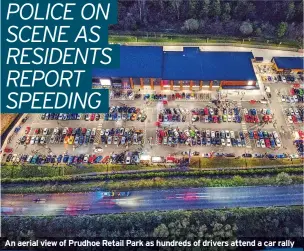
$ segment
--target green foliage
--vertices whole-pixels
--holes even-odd
[[[285,22],[281,22],[278,26],[277,31],[277,35],[279,38],[283,37],[286,33],[288,26],[289,25]]]
[[[240,30],[243,35],[249,35],[253,32],[253,28],[251,24],[252,23],[247,22],[243,22],[241,26],[240,25]]]
[[[282,172],[278,174],[276,178],[276,182],[280,185],[288,185],[292,183],[292,179],[289,174],[285,173],[286,172]]]
[[[152,212],[132,213],[105,215],[90,215],[70,216],[48,217],[2,217],[2,236],[14,239],[21,236],[42,237],[48,236],[53,237],[75,237],[79,236],[87,238],[96,236],[108,238],[122,237],[170,237],[176,240],[180,239],[209,238],[213,239],[222,238],[231,239],[245,237],[262,237],[267,238],[279,236],[287,238],[294,237],[301,237],[303,230],[303,207],[290,207],[286,208],[281,207],[277,208],[248,208],[224,210],[206,210],[184,211]]]
[[[204,177],[193,177],[185,178],[179,177],[167,179],[166,178],[156,177],[149,179],[123,180],[119,181],[112,180],[71,183],[57,184],[44,184],[38,185],[34,183],[33,184],[7,185],[8,186],[2,185],[2,193],[46,193],[69,192],[79,192],[103,190],[131,190],[148,189],[152,188],[155,189],[164,188],[187,187],[215,187],[246,186],[269,185],[277,185],[278,183],[275,176],[265,176],[260,177],[250,176],[244,177],[237,175],[233,176],[215,177],[210,178]],[[299,184],[303,183],[303,174],[298,175],[290,175],[292,182],[291,184]]]
[[[195,31],[199,29],[199,24],[198,20],[194,19],[189,19],[185,21],[184,24],[183,29],[189,31]]]

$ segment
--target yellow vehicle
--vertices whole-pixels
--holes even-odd
[[[134,112],[131,117],[131,121],[132,121],[136,120],[137,116],[136,112],[135,114]]]
[[[69,140],[69,136],[65,136],[64,140],[64,144],[68,144]]]
[[[70,136],[68,141],[68,145],[69,143],[70,145],[74,143],[74,136]]]

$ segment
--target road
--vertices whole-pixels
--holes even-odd
[[[202,209],[213,209],[243,207],[259,207],[280,206],[303,205],[303,187],[301,185],[275,187],[271,186],[245,187],[228,187],[222,188],[218,187],[194,188],[185,188],[162,190],[152,190],[132,191],[129,197],[106,197],[103,192],[77,193],[53,194],[45,194],[14,195],[2,194],[2,215],[27,215],[31,216],[60,215],[99,214],[148,211],[159,210],[179,210]],[[38,203],[33,200],[38,198],[42,200]]]

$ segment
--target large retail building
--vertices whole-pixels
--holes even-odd
[[[215,88],[221,87],[224,89],[232,88],[233,89],[257,89],[256,85],[257,79],[253,68],[252,61],[255,58],[251,52],[225,52],[218,51],[214,52],[208,51],[202,51],[197,47],[184,47],[182,51],[164,51],[162,46],[120,46],[120,67],[113,69],[106,69],[101,68],[93,70],[93,84],[105,87],[130,89],[137,88],[171,90],[202,90],[205,88]]]
[[[277,72],[286,73],[303,73],[304,71],[303,67],[304,57],[273,57],[272,60],[274,67],[274,68]]]

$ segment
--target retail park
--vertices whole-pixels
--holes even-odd
[[[64,160],[68,163],[98,162],[103,163],[110,161],[127,164],[143,162],[173,162],[180,158],[194,154],[206,157],[225,156],[250,156],[263,157],[265,153],[270,158],[299,157],[303,151],[303,134],[300,127],[303,117],[303,58],[299,52],[296,57],[279,57],[281,52],[264,50],[272,57],[262,58],[255,53],[255,49],[243,51],[209,51],[205,48],[188,47],[183,49],[156,47],[141,47],[121,46],[121,66],[117,69],[93,69],[93,88],[109,88],[111,92],[109,113],[105,114],[59,114],[29,115],[27,121],[16,130],[7,147],[7,153],[12,150],[9,161],[55,162]]]

